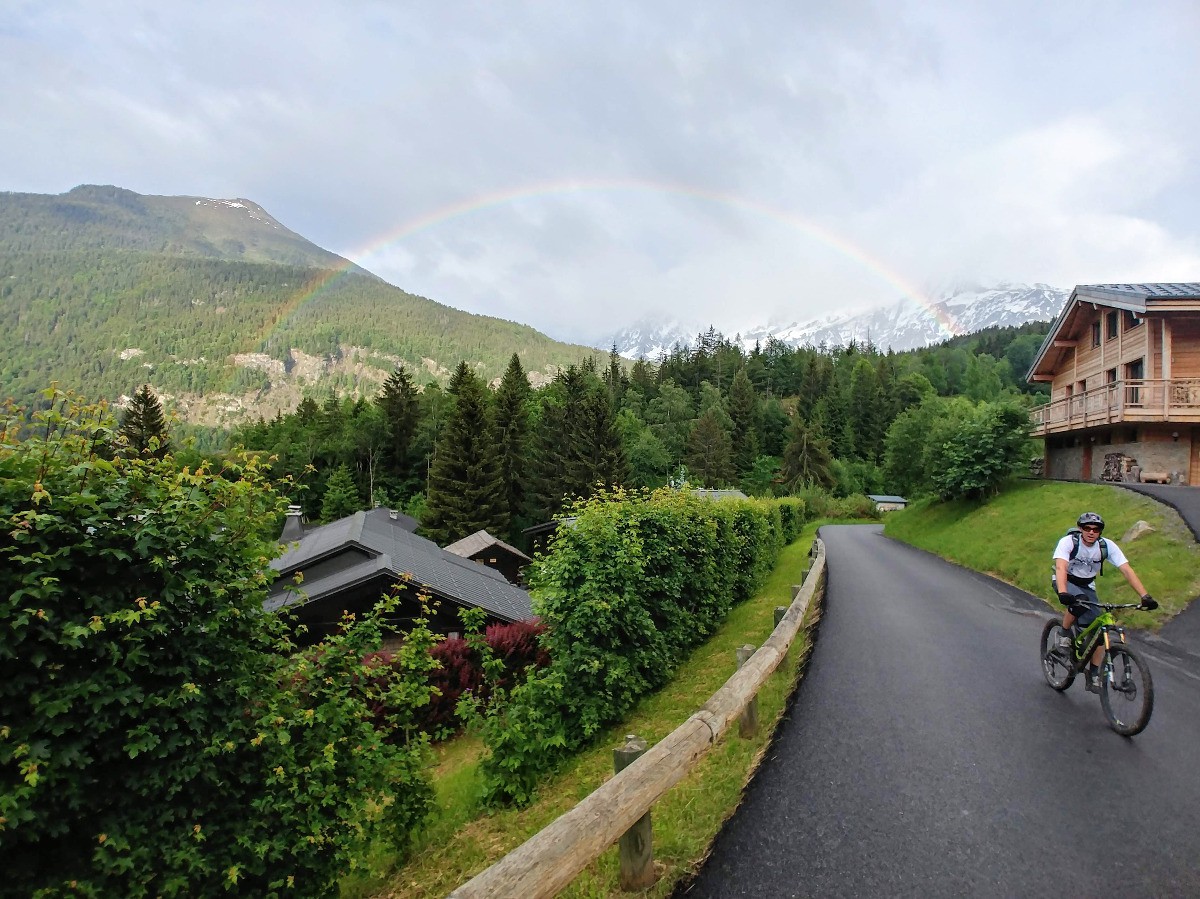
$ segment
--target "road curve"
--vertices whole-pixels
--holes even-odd
[[[1080,679],[1063,695],[1044,685],[1036,650],[1047,609],[1024,592],[884,537],[878,525],[822,527],[827,552],[828,582],[824,611],[808,672],[742,804],[718,837],[707,863],[679,897],[918,896],[1200,896],[1200,673],[1140,645],[1151,668],[1157,693],[1153,719],[1144,734],[1128,740],[1108,730],[1097,696],[1085,692]]]

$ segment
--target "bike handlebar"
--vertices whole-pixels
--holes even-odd
[[[1075,598],[1075,603],[1093,606],[1110,611],[1124,609],[1140,609],[1145,610],[1141,603],[1114,604],[1098,602],[1094,602],[1087,600],[1080,596]]]

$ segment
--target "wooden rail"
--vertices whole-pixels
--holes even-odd
[[[1195,423],[1200,421],[1200,378],[1180,379],[1124,379],[1093,388],[1073,396],[1052,401],[1030,411],[1035,436],[1044,436],[1051,433],[1120,423],[1159,422]]]
[[[788,609],[768,639],[702,707],[675,730],[567,812],[512,851],[451,893],[449,899],[551,899],[653,807],[653,803],[687,775],[698,760],[715,744],[757,694],[763,683],[782,661],[801,626],[806,611],[824,577],[825,557],[823,541],[815,540],[811,568]]]

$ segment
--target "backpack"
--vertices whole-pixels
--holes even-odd
[[[1069,561],[1073,560],[1077,557],[1079,550],[1081,538],[1081,530],[1077,527],[1072,527],[1065,533],[1072,537],[1072,548],[1069,555]],[[1097,575],[1102,577],[1104,564],[1109,555],[1109,548],[1104,537],[1098,537],[1098,542],[1100,549],[1100,567]]]

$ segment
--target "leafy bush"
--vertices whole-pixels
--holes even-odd
[[[1001,484],[1027,459],[1030,422],[1027,410],[1015,403],[980,404],[973,416],[960,423],[947,440],[931,449],[932,479],[941,499],[979,499],[996,492]]]
[[[770,570],[783,539],[782,513],[767,501],[709,501],[681,491],[666,489],[649,494],[625,494],[618,491],[575,504],[573,525],[560,528],[549,553],[538,561],[531,574],[536,609],[548,629],[542,639],[552,661],[515,688],[504,708],[491,709],[485,723],[485,740],[491,752],[482,765],[489,800],[528,802],[539,778],[610,723],[627,714],[639,698],[666,683],[679,663],[723,621],[733,603],[752,594]]]
[[[165,896],[240,893],[251,895],[324,895],[377,835],[402,845],[431,800],[421,769],[426,741],[415,727],[417,710],[427,701],[430,633],[419,626],[409,637],[393,678],[380,678],[361,661],[383,638],[378,614],[366,617],[311,655],[293,656],[280,619],[262,609],[271,577],[266,563],[279,551],[269,531],[282,504],[253,457],[231,456],[220,469],[175,470],[171,458],[124,457],[107,412],[51,394],[49,410],[37,417],[35,437],[17,440],[18,418],[8,410],[0,434],[0,661],[0,864],[6,888],[22,895]],[[387,707],[387,726],[404,738],[389,740],[371,723],[370,707]]]

